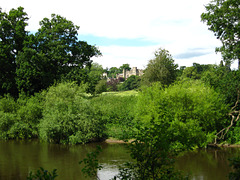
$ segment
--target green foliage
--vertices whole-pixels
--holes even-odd
[[[103,70],[102,66],[96,63],[93,63],[91,66],[91,67],[87,73],[87,77],[88,77],[86,81],[87,84],[88,82],[89,88],[88,86],[87,92],[91,93],[91,94],[95,93],[96,87],[101,79],[102,78]],[[100,87],[101,83],[98,87],[100,91],[103,90],[102,92],[104,92],[104,89],[101,89],[102,88],[104,88],[104,86],[101,86],[101,88]],[[101,81],[102,84],[103,85],[103,81]]]
[[[95,93],[97,94],[101,94],[102,92],[106,92],[107,90],[107,81],[104,79],[103,79],[99,81],[95,88]]]
[[[143,77],[143,80],[145,84],[149,84],[155,82],[160,82],[164,85],[169,85],[175,81],[177,74],[177,70],[178,65],[174,64],[174,61],[172,57],[167,50],[163,49],[160,49],[155,52],[155,58],[149,61],[149,62],[146,69],[145,69]]]
[[[121,74],[123,71],[123,69],[128,70],[128,71],[132,69],[131,68],[129,64],[123,64],[123,65],[119,67],[119,70]]]
[[[134,110],[137,98],[137,97],[130,94],[130,95],[123,96],[111,94],[105,94],[103,95],[98,96],[100,97],[95,97],[91,99],[91,103],[95,106],[99,107],[102,115],[103,122],[105,122],[106,123],[107,131],[108,136],[120,139],[128,139],[133,137],[133,126]]]
[[[164,132],[160,132],[155,136],[158,136],[163,133],[167,136],[172,136],[171,141],[167,142],[173,147],[178,148],[191,148],[197,146],[199,147],[204,146],[212,140],[214,131],[219,130],[225,125],[225,117],[229,108],[224,102],[223,97],[219,94],[199,81],[182,81],[163,89],[162,85],[156,84],[143,90],[140,94],[136,109],[136,116],[135,121],[144,127],[152,127],[152,123],[164,126]]]
[[[112,91],[117,91],[118,89],[119,79],[116,79],[112,78],[108,80],[107,83],[107,91],[111,92]]]
[[[132,75],[133,76],[131,76],[121,84],[119,85],[118,89],[122,91],[124,91],[136,89],[140,87],[141,80],[140,77]]]
[[[234,172],[230,172],[229,175],[229,179],[232,180],[236,180],[240,179],[240,157],[232,157],[234,158],[230,158],[229,161],[230,163],[229,164],[232,168],[233,166]]]
[[[182,77],[185,78],[199,79],[200,77],[198,73],[197,72],[196,67],[195,69],[192,65],[191,67],[187,67],[183,70]]]
[[[222,47],[218,48],[216,48],[216,50],[221,52],[223,57],[226,62],[229,61],[238,60],[240,66],[240,45],[239,41],[240,35],[239,27],[240,29],[239,23],[240,11],[239,7],[240,3],[238,0],[214,0],[209,3],[209,4],[205,6],[207,12],[206,13],[202,13],[201,18],[203,22],[206,22],[209,27],[209,30],[213,31],[215,36],[219,39],[220,39],[222,43]]]
[[[112,67],[106,72],[108,73],[108,77],[111,78],[116,78],[116,74],[122,73],[123,72],[116,67]]]
[[[28,19],[27,15],[22,7],[18,7],[20,8],[10,10],[9,13],[2,12],[2,10],[0,7],[0,32],[1,30],[0,37],[1,41],[0,42],[0,95],[2,95],[6,93],[11,93],[11,95],[17,96],[17,89],[15,81],[16,61],[16,57],[20,51],[22,51],[23,47],[23,43],[26,38],[28,32],[24,29],[27,25],[27,21]]]
[[[104,138],[104,131],[105,127],[102,121],[101,113],[98,109],[98,107],[92,105],[90,101],[84,97],[84,94],[81,88],[75,84],[67,83],[61,83],[56,86],[51,86],[46,94],[46,101],[43,113],[43,118],[40,123],[39,127],[40,137],[42,140],[51,142],[60,143],[74,144],[85,143],[99,139]]]
[[[72,22],[58,15],[52,14],[51,19],[45,18],[40,22],[40,28],[36,34],[29,37],[23,52],[18,55],[17,60],[17,64],[18,68],[16,72],[17,74],[17,82],[19,90],[23,90],[27,93],[32,94],[48,87],[56,81],[58,82],[62,80],[67,81],[75,81],[79,84],[88,81],[92,81],[92,79],[87,79],[88,75],[87,77],[85,74],[92,62],[90,59],[91,57],[100,55],[100,53],[95,46],[88,45],[86,42],[77,40],[77,32],[79,27],[74,25]],[[85,71],[83,70],[85,67]]]
[[[15,99],[8,94],[8,95],[3,96],[5,97],[0,97],[0,111],[4,112],[5,113],[12,113],[16,112],[18,107],[15,101]]]
[[[212,68],[212,65],[201,65],[197,63],[193,63],[193,66],[189,67],[186,67],[183,71],[181,77],[182,78],[200,79],[203,73]]]
[[[85,175],[86,177],[95,178],[99,180],[99,178],[97,174],[97,171],[102,169],[103,168],[99,163],[97,159],[97,157],[102,150],[102,148],[100,146],[96,146],[96,150],[87,154],[87,158],[85,158],[79,162],[80,166],[82,164],[86,165],[82,168],[81,172],[82,171]]]
[[[186,81],[186,80],[171,85],[168,87],[163,87],[160,83],[156,83],[151,86],[144,89],[139,93],[138,100],[135,111],[135,129],[134,141],[129,146],[131,156],[135,161],[126,165],[115,178],[136,179],[189,179],[185,177],[179,172],[174,169],[174,160],[177,154],[182,151],[205,146],[214,139],[214,131],[219,128],[221,128],[224,123],[224,118],[227,111],[227,107],[224,103],[224,99],[212,89],[205,85],[200,81]]]
[[[4,12],[0,8],[0,27],[1,31],[0,36],[0,96],[8,93],[17,98],[18,93],[23,91],[29,95],[33,95],[33,94],[49,87],[55,82],[66,81],[75,81],[79,84],[89,82],[91,82],[89,86],[90,90],[95,90],[90,86],[98,81],[98,80],[86,75],[86,71],[90,68],[92,62],[91,57],[101,55],[100,51],[94,46],[89,45],[83,41],[79,41],[77,37],[79,28],[70,21],[58,15],[52,14],[51,19],[45,18],[40,22],[40,27],[35,34],[29,34],[25,29],[28,18],[22,7],[10,10],[8,14]]]
[[[16,83],[19,90],[24,92],[30,95],[32,95],[36,92],[40,92],[42,89],[46,89],[49,85],[53,83],[55,78],[51,74],[51,73],[48,69],[49,63],[47,58],[43,53],[39,53],[38,50],[33,49],[29,48],[24,48],[24,50],[18,54],[17,59],[16,79]]]
[[[201,78],[204,82],[208,84],[224,96],[225,96],[226,100],[226,103],[231,105],[232,106],[234,105],[237,99],[237,92],[239,88],[240,90],[240,82],[239,84],[240,78],[240,72],[239,70],[235,71],[229,71],[226,67],[222,67],[214,66],[212,68],[205,72],[203,74]]]
[[[172,140],[170,136],[172,135],[168,136],[168,131],[165,131],[166,126],[162,125],[156,124],[152,121],[151,127],[144,127],[138,126],[137,128],[138,132],[134,141],[128,146],[130,150],[131,156],[135,161],[132,163],[127,163],[125,168],[120,171],[120,176],[127,177],[127,179],[139,179],[143,180],[158,179],[186,179],[180,172],[175,170],[173,164],[174,166],[174,159],[176,155],[175,150],[171,148],[171,143],[168,143]]]
[[[30,97],[28,97],[21,95],[17,101],[15,101],[12,97],[8,96],[5,97],[0,99],[0,130],[1,134],[0,138],[5,139],[14,139],[18,138],[23,139],[33,138],[38,136],[38,125],[42,117],[43,103],[43,97],[40,95],[35,94],[37,95]]]
[[[56,172],[57,170],[55,169],[51,172],[48,171],[43,169],[41,166],[38,171],[37,169],[37,171],[34,175],[31,171],[29,174],[27,178],[27,180],[53,180],[58,176]]]

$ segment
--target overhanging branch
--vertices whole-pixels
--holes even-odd
[[[222,139],[224,139],[225,135],[227,134],[229,130],[234,124],[235,123],[239,120],[240,116],[240,109],[238,110],[237,110],[239,102],[240,92],[240,90],[238,90],[238,93],[237,100],[235,104],[231,109],[230,113],[228,115],[232,117],[231,121],[229,126],[224,128],[216,134],[215,140],[214,144],[217,144],[217,140]]]

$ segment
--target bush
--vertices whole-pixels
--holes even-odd
[[[28,97],[21,95],[20,95],[19,99],[15,101],[12,97],[8,96],[4,97],[5,98],[0,99],[0,128],[1,136],[0,138],[7,139],[17,139],[15,138],[26,139],[36,137],[38,136],[38,125],[41,118],[42,118],[43,100],[42,96],[36,94],[35,96]]]
[[[85,143],[103,138],[104,136],[104,130],[105,126],[102,122],[101,114],[97,108],[91,105],[90,101],[84,97],[84,93],[80,87],[74,84],[68,83],[62,83],[55,86],[50,87],[46,95],[46,101],[43,113],[43,118],[40,124],[39,128],[40,134],[40,138],[45,141],[60,143],[72,144]]]
[[[121,84],[120,84],[118,88],[120,91],[124,91],[136,89],[140,87],[141,80],[140,77],[132,75],[133,76],[131,76]]]
[[[134,110],[137,98],[136,96],[121,96],[110,94],[105,94],[107,95],[102,95],[98,97],[91,98],[91,102],[94,106],[99,107],[101,112],[103,121],[106,123],[107,130],[106,132],[108,136],[113,137],[119,139],[128,139],[133,137],[133,131],[134,123],[133,125],[134,114]]]
[[[106,92],[107,90],[107,81],[104,79],[103,79],[99,81],[95,88],[95,93],[97,94],[101,94],[102,92]]]
[[[213,134],[224,127],[226,115],[229,107],[224,103],[224,99],[221,95],[202,83],[201,81],[191,81],[189,80],[176,83],[168,88],[164,88],[158,83],[150,87],[145,89],[140,93],[138,102],[137,104],[135,121],[145,127],[151,128],[154,124],[164,126],[164,131],[157,132],[156,136],[163,134],[170,139],[167,141],[174,146],[182,148],[191,148],[195,146],[201,147],[212,141],[214,137]]]

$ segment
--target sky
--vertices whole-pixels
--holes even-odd
[[[11,8],[23,7],[29,18],[27,30],[31,32],[36,32],[40,26],[39,23],[45,17],[50,18],[52,13],[58,14],[73,22],[76,25],[80,26],[78,33],[79,40],[85,41],[92,45],[97,46],[103,55],[100,57],[94,57],[93,61],[105,67],[119,67],[123,64],[130,64],[131,67],[138,67],[140,70],[146,68],[148,61],[154,58],[154,52],[161,48],[168,50],[178,66],[192,66],[193,63],[206,64],[219,64],[222,58],[220,53],[215,54],[215,48],[221,46],[221,42],[214,36],[213,32],[209,31],[207,25],[200,20],[201,13],[205,12],[205,7],[211,0],[116,0],[43,0],[39,1],[35,0],[0,0],[0,6],[4,12],[8,12]],[[237,61],[230,67],[237,68]]]

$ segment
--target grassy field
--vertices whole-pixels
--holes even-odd
[[[126,91],[112,92],[103,92],[102,95],[111,95],[109,94],[113,95],[120,96],[125,96],[138,95],[138,92],[135,90],[129,90],[131,91]]]

